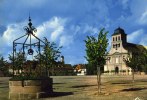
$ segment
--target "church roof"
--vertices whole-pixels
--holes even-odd
[[[141,52],[147,49],[143,46],[138,44],[129,43],[128,42],[126,46],[123,47],[125,48],[129,51],[134,52],[139,52],[137,51]]]
[[[125,31],[123,29],[119,27],[116,29],[115,29],[113,34],[112,35],[112,36],[120,34],[125,35],[126,35]]]

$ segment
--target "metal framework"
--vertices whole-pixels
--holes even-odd
[[[21,48],[23,55],[24,58],[26,54],[25,52],[25,48],[26,50],[29,46],[29,48],[27,51],[28,56],[29,55],[33,55],[34,53],[34,51],[32,47],[33,46],[38,48],[38,53],[40,56],[41,52],[41,47],[46,46],[46,44],[43,40],[39,39],[36,35],[35,37],[34,31],[36,34],[37,30],[33,25],[32,27],[32,24],[31,19],[29,15],[29,21],[28,26],[25,26],[24,29],[26,32],[26,34],[18,38],[13,41],[13,74],[14,76],[14,71],[15,63],[14,58],[15,60],[15,55],[17,52],[17,46],[20,45],[22,49]],[[32,42],[32,37],[33,37],[38,41],[36,42]],[[23,42],[16,42],[19,40],[23,38],[25,38]],[[47,76],[47,65],[46,64],[48,63],[44,64],[46,65],[46,74]],[[40,64],[40,60],[39,58],[39,62]],[[30,43],[27,42],[28,40],[29,42]]]

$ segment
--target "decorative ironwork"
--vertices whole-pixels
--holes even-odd
[[[19,50],[19,53],[21,49],[21,51],[23,55],[23,57],[27,56],[28,55],[34,56],[33,55],[35,51],[32,49],[35,47],[37,47],[37,52],[40,56],[41,54],[41,47],[47,46],[46,45],[46,43],[42,40],[37,37],[37,35],[36,37],[34,33],[38,32],[37,31],[37,30],[33,25],[31,21],[30,15],[29,17],[29,21],[28,26],[25,26],[24,29],[26,32],[26,34],[18,38],[13,41],[13,76],[14,74],[15,60],[16,54],[18,50],[17,49],[18,46],[22,48]],[[37,41],[34,42],[32,41],[32,37]],[[47,65],[45,65],[46,67],[46,76],[47,74]],[[24,39],[23,43],[22,41],[21,38],[22,39]],[[27,52],[26,54],[26,49],[28,49]],[[17,42],[20,40],[21,40],[21,42]],[[40,64],[40,61],[39,62]]]

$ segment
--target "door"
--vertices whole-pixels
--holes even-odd
[[[118,74],[119,72],[119,68],[117,67],[119,66],[115,67],[115,74]]]

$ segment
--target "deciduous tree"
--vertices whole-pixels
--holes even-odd
[[[5,60],[3,56],[0,56],[0,69],[3,73],[5,77],[9,72],[8,71],[8,66],[5,65],[7,65],[7,61]]]
[[[86,57],[85,57],[87,60],[89,64],[91,64],[94,68],[92,69],[97,69],[97,77],[98,89],[98,93],[102,92],[101,91],[100,87],[101,83],[101,68],[104,67],[106,61],[105,59],[107,52],[108,41],[107,36],[108,32],[106,32],[104,28],[102,29],[101,29],[98,35],[98,37],[91,36],[87,36],[87,40],[85,40],[86,46]]]
[[[13,54],[9,54],[9,59],[12,64],[14,59],[14,63],[13,68],[14,70],[18,70],[18,74],[19,74],[19,71],[22,70],[23,70],[23,64],[26,60],[26,58],[23,54],[22,52],[17,52],[17,54],[16,52],[13,60]],[[14,73],[13,72],[13,74],[14,74]]]
[[[55,43],[54,42],[50,42],[45,38],[44,37],[46,45],[43,50],[43,54],[42,52],[41,54],[36,56],[36,59],[40,60],[38,59],[40,59],[42,64],[46,64],[48,66],[46,67],[50,69],[53,68],[54,65],[56,65],[56,61],[57,61],[61,54],[60,49],[63,47],[57,47]]]

